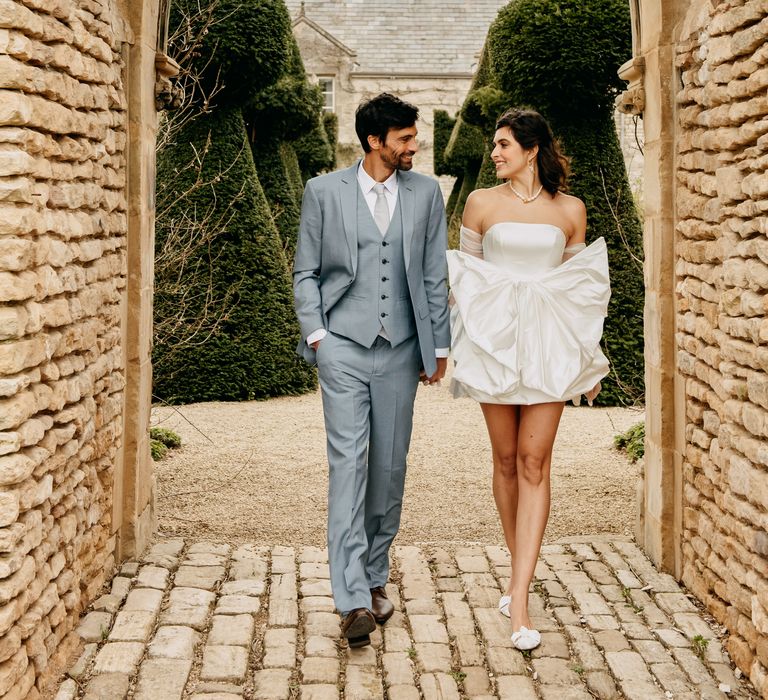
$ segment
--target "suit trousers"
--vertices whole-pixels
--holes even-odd
[[[379,335],[371,347],[367,348],[347,338],[329,332],[318,347],[317,358],[325,422],[329,468],[328,513],[328,550],[332,590],[337,609],[344,615],[354,609],[371,606],[370,589],[386,584],[389,572],[389,549],[399,527],[406,470],[406,461],[412,429],[413,406],[419,379],[421,360],[418,341],[415,335],[394,347]]]

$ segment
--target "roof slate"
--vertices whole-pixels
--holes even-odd
[[[506,5],[508,0],[387,0],[306,0],[304,10],[306,17],[357,53],[357,72],[390,73],[436,73],[441,74],[460,73],[469,74],[473,72],[488,29],[499,9]],[[301,10],[302,0],[285,0],[292,17],[296,20]]]

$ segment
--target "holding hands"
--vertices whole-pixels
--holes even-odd
[[[439,358],[436,358],[437,365],[437,369],[435,373],[428,377],[422,368],[420,372],[420,380],[422,384],[427,385],[439,384],[441,379],[445,376],[447,365],[447,358],[443,357]]]

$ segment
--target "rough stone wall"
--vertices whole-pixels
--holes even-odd
[[[122,297],[126,281],[126,111],[121,50],[128,30],[112,0],[0,0],[0,695],[7,700],[37,697],[60,658],[79,642],[72,630],[79,615],[113,570],[112,500],[115,460],[121,433],[124,379],[121,340]]]
[[[768,172],[768,3],[759,0],[733,1],[692,5],[678,46],[676,60],[682,84],[677,105],[677,295],[677,365],[685,383],[685,454],[683,464],[682,580],[730,632],[726,645],[731,657],[764,696],[768,698],[768,443],[768,315]]]

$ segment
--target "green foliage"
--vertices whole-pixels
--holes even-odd
[[[499,116],[509,107],[509,97],[502,91],[494,86],[488,85],[480,87],[469,93],[462,107],[461,115],[468,123],[478,127],[485,133],[491,133]]]
[[[496,168],[494,163],[491,158],[491,149],[490,145],[486,147],[485,152],[474,189],[483,189],[493,187],[499,184],[500,182],[496,174]]]
[[[446,218],[450,223],[457,202],[460,194],[464,177],[464,173],[462,173],[456,177],[446,205]]]
[[[453,169],[449,169],[445,161],[445,151],[455,124],[456,120],[443,110],[435,110],[433,114],[433,157],[434,173],[439,176],[442,175],[450,175],[457,176],[461,171],[457,172]]]
[[[212,20],[204,31],[200,25],[205,19],[207,13],[201,11],[199,0],[175,0],[172,5],[171,32],[179,30],[182,37],[195,37],[204,34],[202,41],[195,54],[195,71],[200,77],[201,99],[210,94],[216,84],[224,87],[217,97],[218,104],[242,105],[255,93],[274,83],[285,70],[290,57],[291,20],[283,0],[250,0],[246,4],[240,0],[218,0],[211,6]]]
[[[294,167],[298,167],[298,159],[294,163],[295,154],[289,145],[276,140],[254,144],[253,149],[254,160],[258,165],[259,180],[270,206],[273,218],[281,239],[286,260],[293,261],[300,218],[300,205],[302,190],[296,190],[295,175],[292,171]]]
[[[298,45],[291,32],[285,39],[289,48],[289,58],[284,72],[274,83],[252,95],[248,102],[246,112],[246,122],[253,126],[252,140],[256,143],[271,141],[276,138],[287,140],[293,140],[312,130],[316,129],[322,106],[322,95],[319,86],[308,83]]]
[[[281,161],[286,169],[287,176],[293,191],[295,201],[300,205],[303,195],[303,190],[304,184],[302,178],[298,157],[294,148],[290,143],[282,142],[280,146]]]
[[[459,115],[445,150],[444,161],[446,169],[452,172],[457,172],[462,170],[479,166],[484,154],[486,140],[482,131],[477,127],[469,124]]]
[[[692,638],[692,645],[694,653],[703,661],[709,644],[709,640],[704,637],[699,633]]]
[[[181,447],[181,438],[176,432],[168,428],[156,427],[152,427],[150,430],[150,439],[160,442],[169,449],[176,449]]]
[[[332,112],[323,112],[323,125],[326,135],[327,140],[331,149],[331,158],[326,169],[330,171],[336,168],[336,146],[338,142],[338,116]]]
[[[605,324],[602,346],[611,364],[611,372],[603,382],[603,389],[596,399],[596,405],[614,405],[641,402],[644,391],[644,344],[643,313],[644,299],[642,227],[638,218],[612,116],[608,114],[602,118],[595,117],[588,130],[583,123],[568,126],[553,121],[553,128],[562,141],[565,152],[572,158],[571,192],[585,202],[588,216],[587,238],[589,243],[602,235],[607,242],[612,292]]]
[[[464,207],[468,196],[475,188],[479,167],[479,165],[473,169],[467,169],[462,179],[461,188],[451,215],[448,226],[448,244],[450,249],[458,249],[460,240],[460,230]]]
[[[499,88],[498,81],[493,69],[489,43],[487,39],[482,50],[478,67],[474,77],[467,97],[461,109],[461,117],[470,124],[479,128],[485,134],[491,134],[498,118],[509,106],[509,96]]]
[[[633,463],[644,456],[645,422],[640,422],[630,427],[626,432],[614,435],[614,446],[621,451],[625,452],[627,456]]]
[[[456,120],[443,156],[446,170],[451,174],[455,174],[468,168],[473,169],[480,164],[484,152],[486,137],[481,128],[467,120],[462,111]],[[479,88],[487,84],[490,80],[489,65],[486,47],[484,45],[479,65],[470,87],[470,95]]]
[[[158,249],[171,232],[174,221],[184,217],[190,209],[208,213],[213,220],[224,220],[224,225],[206,248],[208,258],[197,248],[180,261],[185,271],[203,267],[208,276],[203,289],[185,289],[182,284],[177,292],[155,297],[156,320],[179,313],[179,306],[190,323],[204,314],[217,320],[213,331],[205,338],[183,337],[172,343],[156,344],[153,350],[155,377],[154,394],[171,404],[198,401],[258,399],[307,391],[315,386],[315,374],[294,355],[299,333],[293,310],[291,282],[282,246],[256,172],[241,113],[238,108],[221,108],[200,116],[185,126],[176,143],[159,154],[158,177],[174,184],[178,192],[187,192],[156,232]],[[197,152],[203,159],[197,170],[187,168]],[[204,186],[192,187],[194,182],[203,182]]]
[[[612,112],[615,95],[625,87],[616,71],[631,55],[631,30],[629,6],[625,0],[515,0],[502,9],[489,32],[491,62],[500,87],[509,95],[511,104],[530,104],[548,117],[562,117],[569,121],[579,119],[588,123],[600,113],[606,115]]]
[[[162,442],[154,439],[150,439],[150,448],[151,456],[154,461],[159,461],[163,459],[167,456],[169,450],[167,446]]]
[[[304,181],[321,173],[330,170],[335,167],[336,157],[335,145],[330,142],[323,117],[318,116],[312,129],[296,140],[293,144],[297,154],[300,168]]]

